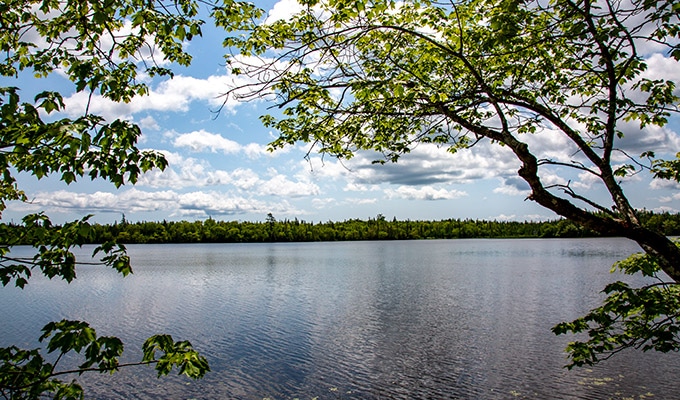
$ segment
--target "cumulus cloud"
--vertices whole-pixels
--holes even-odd
[[[242,190],[250,190],[256,187],[261,181],[258,174],[254,171],[250,169],[244,168],[238,168],[231,173],[233,181],[234,186]]]
[[[649,185],[650,189],[657,190],[667,190],[680,191],[680,183],[672,180],[653,179]]]
[[[81,214],[102,212],[123,213],[141,213],[162,212],[172,217],[223,215],[235,215],[252,213],[257,214],[265,214],[269,212],[277,212],[283,214],[304,214],[304,212],[291,205],[287,200],[267,201],[226,192],[210,191],[196,191],[181,193],[172,190],[156,191],[144,191],[133,188],[128,190],[112,193],[106,192],[84,193],[76,193],[63,190],[47,193],[38,193],[35,197],[34,204],[42,208],[62,212],[76,212]]]
[[[399,186],[396,190],[388,189],[385,192],[388,198],[392,199],[399,198],[397,199],[418,200],[447,200],[459,198],[468,195],[464,192],[455,190],[437,189],[430,186],[417,187],[419,188],[408,186]]]
[[[202,152],[206,151],[215,152],[221,152],[225,154],[234,154],[241,151],[241,144],[226,138],[218,134],[211,133],[204,130],[200,130],[178,135],[172,144],[176,147],[184,147],[196,152]]]
[[[568,185],[572,189],[586,191],[592,188],[596,185],[601,185],[602,181],[596,176],[587,172],[583,172],[578,175],[578,179],[573,182],[565,179],[561,177],[555,176],[553,185]]]
[[[296,13],[303,11],[303,6],[296,0],[281,0],[276,3],[268,13],[268,15],[264,23],[267,24],[271,24],[277,21],[282,20],[288,20],[292,18]]]
[[[570,184],[571,180],[566,178],[563,174],[559,174],[549,170],[544,170],[540,175],[540,179],[545,186],[561,185],[565,185]],[[517,188],[525,188],[526,191],[530,190],[528,183],[524,179],[518,176],[513,178],[516,183]],[[583,178],[583,177],[588,175],[592,176],[594,175],[583,172],[579,176],[584,180],[589,178]],[[578,181],[579,182],[583,181],[580,178]]]
[[[71,116],[82,115],[87,109],[91,113],[103,116],[108,120],[122,119],[132,120],[134,115],[143,112],[155,111],[160,112],[187,112],[192,102],[197,101],[205,102],[210,109],[206,109],[206,114],[217,110],[233,113],[236,107],[241,103],[240,96],[250,93],[251,85],[258,82],[258,76],[234,75],[227,70],[223,74],[213,75],[203,78],[180,75],[162,81],[155,85],[150,87],[147,95],[134,97],[129,103],[116,103],[97,94],[79,92],[65,98],[66,113]],[[255,57],[235,56],[233,62],[256,66],[266,64],[268,59]],[[251,102],[264,101],[268,99],[267,92],[258,92],[258,96],[249,98]],[[224,96],[229,90],[237,87],[244,88],[228,97]]]
[[[378,203],[378,199],[376,198],[348,198],[346,203],[353,204],[374,204]]]
[[[174,189],[224,186],[236,191],[246,193],[251,196],[302,197],[319,195],[320,187],[302,174],[297,174],[295,178],[287,176],[271,168],[262,176],[252,169],[240,167],[230,171],[213,168],[208,161],[185,156],[172,152],[162,151],[168,161],[169,165],[164,171],[155,170],[142,175],[137,186],[159,188],[170,187]]]
[[[680,200],[680,193],[675,193],[669,196],[663,196],[659,198],[659,202],[664,203],[666,203],[677,200]]]
[[[680,72],[678,69],[678,62],[673,58],[664,56],[663,54],[656,52],[658,53],[651,54],[645,61],[647,65],[647,69],[641,74],[642,78],[672,80],[676,82],[680,81]]]
[[[374,164],[370,163],[378,157],[373,153],[360,152],[352,159],[341,162],[314,157],[310,160],[314,176],[320,179],[343,182],[345,191],[362,191],[383,190],[386,184],[401,187],[435,187],[439,185],[468,184],[481,180],[500,179],[501,185],[493,192],[510,195],[521,195],[526,196],[529,192],[528,184],[516,174],[521,164],[509,148],[483,141],[469,149],[461,150],[454,154],[448,153],[446,149],[429,144],[420,145],[401,158],[398,163]],[[546,130],[538,134],[521,136],[536,154],[538,158],[567,163],[581,160],[567,138],[555,131]],[[579,174],[577,170],[560,166],[546,166],[540,170],[540,177],[546,185],[560,184],[564,185],[571,181],[575,188],[588,188],[594,183],[592,177],[587,174]],[[393,188],[390,195],[395,196],[398,192]],[[405,189],[401,189],[401,196],[405,195]],[[428,194],[433,197],[438,196],[433,193]]]
[[[501,214],[495,217],[494,216],[494,220],[503,221],[509,221],[516,220],[516,215],[512,214],[513,215],[510,215]]]
[[[110,54],[114,62],[130,61],[139,64],[167,66],[170,62],[160,48],[154,44],[155,40],[155,34],[146,35],[143,39],[144,43],[132,57],[122,58],[120,54],[121,47],[120,43],[126,38],[132,36],[139,36],[139,27],[133,27],[132,20],[125,20],[120,28],[113,30],[105,30],[99,38],[97,46],[101,53]],[[22,40],[34,45],[34,51],[40,51],[54,46],[54,43],[59,42],[61,49],[68,50],[73,54],[80,54],[82,50],[77,49],[82,44],[77,42],[78,32],[73,28],[63,33],[59,39],[48,40],[33,27],[22,33]],[[30,11],[42,20],[49,20],[62,16],[59,8],[53,8],[46,14],[38,4],[33,4]],[[56,73],[67,76],[63,69],[58,69]]]
[[[528,144],[531,151],[536,155],[538,159],[547,159],[555,161],[570,163],[575,160],[582,160],[584,159],[577,150],[575,145],[564,134],[552,129],[544,129],[541,133],[521,135],[519,139],[524,141]]]
[[[317,209],[321,209],[333,206],[337,204],[338,203],[336,199],[330,198],[314,198],[312,201],[312,206]]]
[[[258,182],[257,192],[262,195],[268,195],[288,197],[299,197],[317,195],[320,193],[319,187],[315,184],[308,181],[292,181],[282,174],[276,174],[276,175],[265,181]]]
[[[500,178],[501,182],[500,186],[494,189],[492,193],[514,196],[526,196],[529,194],[530,188],[528,184],[522,179],[518,177],[511,177],[509,178]]]
[[[168,166],[164,171],[154,170],[141,175],[137,184],[139,186],[158,188],[171,187],[169,188],[178,189],[190,187],[200,187],[232,184],[232,178],[229,172],[213,168],[207,161],[181,155],[177,153],[165,151],[161,151],[165,156],[168,161]]]
[[[664,45],[660,45],[648,53],[645,61],[647,68],[635,80],[624,85],[626,92],[625,94],[627,98],[638,103],[645,103],[649,93],[631,89],[633,84],[641,79],[660,80],[671,80],[677,83],[680,78],[680,74],[677,61],[670,57],[665,56],[669,48]],[[680,88],[676,87],[675,94],[680,94]],[[637,50],[646,51],[641,48]],[[651,48],[646,49],[651,50]]]
[[[224,154],[242,154],[251,159],[255,159],[264,156],[276,157],[286,152],[271,152],[267,151],[267,145],[255,143],[251,143],[243,145],[235,141],[229,139],[219,134],[209,132],[202,129],[200,130],[187,133],[177,134],[173,132],[166,132],[166,137],[174,137],[173,141],[173,145],[178,148],[186,148],[194,152],[208,152],[215,153],[220,152]]]
[[[157,131],[161,129],[157,121],[151,116],[147,116],[141,119],[140,119],[138,123],[142,129],[145,129]]]
[[[508,215],[504,214],[500,214],[496,216],[488,219],[499,221],[536,221],[534,222],[543,221],[554,220],[556,216],[550,216],[535,214],[530,214],[520,215],[514,214]]]
[[[239,196],[231,196],[226,193],[218,192],[214,191],[204,192],[197,191],[178,195],[178,207],[175,212],[180,215],[193,214],[197,211],[199,211],[206,215],[230,215],[252,213],[257,213],[262,214],[270,212],[289,213],[295,209],[287,202],[266,202],[261,200]]]
[[[190,103],[195,100],[207,100],[213,106],[220,104],[216,100],[217,96],[226,90],[227,78],[223,76],[211,76],[205,79],[183,76],[177,76],[172,79],[161,82],[157,87],[150,90],[148,95],[135,97],[128,103],[117,103],[98,95],[93,95],[83,92],[76,93],[64,99],[67,113],[72,116],[80,115],[87,109],[91,113],[103,116],[108,120],[122,119],[132,120],[134,114],[151,111],[168,112],[181,112],[188,111]]]
[[[620,128],[624,135],[617,143],[617,147],[629,153],[633,156],[637,156],[645,151],[651,150],[658,154],[668,153],[675,154],[680,148],[680,136],[668,126],[661,127],[657,126],[648,126],[641,130],[636,122],[620,123]],[[614,156],[617,156],[617,160],[621,162],[628,161],[627,156],[615,152]]]
[[[177,202],[177,194],[172,191],[145,192],[133,188],[126,191],[112,193],[99,191],[94,193],[76,193],[63,190],[47,193],[38,193],[35,198],[34,203],[46,208],[50,208],[63,211],[70,210],[81,210],[85,212],[150,212],[169,209]]]
[[[656,213],[676,213],[680,212],[677,208],[664,206],[659,206],[661,207],[655,207],[650,210]]]
[[[348,182],[343,189],[343,191],[347,191],[354,192],[352,191],[360,192],[373,191],[377,191],[381,190],[379,185],[368,185],[360,184],[353,182]]]
[[[379,157],[375,154],[366,152],[358,152],[354,158],[340,162],[333,160],[322,160],[318,157],[313,157],[311,162],[314,174],[320,178],[345,181],[345,191],[363,191],[370,190],[377,185],[388,184],[410,186],[445,184],[461,184],[502,175],[515,174],[519,164],[512,154],[507,148],[487,143],[481,143],[472,149],[464,150],[451,154],[444,149],[430,144],[422,144],[400,159],[398,163],[375,164],[371,162]]]

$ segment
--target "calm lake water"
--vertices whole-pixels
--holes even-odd
[[[117,335],[127,342],[126,361],[138,360],[142,341],[154,333],[171,333],[175,339],[189,339],[209,360],[212,370],[201,382],[173,376],[158,380],[151,368],[126,369],[114,375],[85,375],[79,378],[90,398],[105,399],[232,399],[393,399],[429,398],[492,399],[606,399],[637,398],[680,399],[680,354],[626,352],[594,368],[566,370],[563,349],[570,337],[554,336],[549,329],[557,323],[577,317],[598,304],[604,284],[623,277],[608,273],[613,262],[639,250],[635,244],[624,239],[551,240],[456,240],[267,244],[129,245],[135,273],[126,279],[103,267],[81,266],[74,284],[34,278],[24,290],[0,288],[0,345],[35,346],[40,328],[48,322],[64,318],[86,320],[102,335]]]

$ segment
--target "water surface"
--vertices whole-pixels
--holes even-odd
[[[0,345],[34,346],[41,327],[49,321],[64,318],[87,320],[102,335],[116,335],[126,340],[128,361],[136,360],[143,340],[154,333],[170,333],[176,339],[189,339],[209,360],[212,370],[201,382],[175,377],[157,379],[151,369],[124,370],[112,376],[87,375],[80,378],[90,396],[100,399],[134,398],[203,399],[308,399],[427,398],[498,399],[522,398],[543,399],[613,399],[653,394],[656,400],[680,397],[680,356],[628,351],[595,368],[566,371],[563,350],[569,338],[553,336],[549,328],[562,321],[572,319],[598,305],[604,284],[623,277],[609,274],[611,263],[639,250],[635,244],[623,239],[484,240],[381,241],[375,242],[154,245],[128,246],[135,273],[126,279],[102,267],[84,266],[73,284],[36,278],[22,291],[12,288],[0,289]]]

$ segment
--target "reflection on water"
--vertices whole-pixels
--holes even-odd
[[[5,287],[0,293],[3,321],[0,327],[0,345],[34,345],[28,334],[37,336],[40,328],[49,321],[66,318],[88,320],[100,334],[120,336],[126,340],[128,357],[134,361],[143,340],[154,333],[170,333],[177,339],[189,339],[209,360],[213,371],[198,383],[175,377],[158,380],[150,369],[124,370],[113,376],[90,375],[79,378],[98,399],[131,398],[274,399],[455,398],[501,399],[516,398],[568,398],[599,399],[654,394],[656,399],[672,398],[680,392],[677,375],[680,365],[677,355],[625,353],[596,368],[567,371],[562,351],[568,338],[554,336],[549,329],[558,322],[576,317],[596,305],[606,282],[619,278],[607,273],[612,263],[637,250],[635,245],[623,239],[592,239],[584,240],[444,240],[432,241],[200,245],[151,245],[129,246],[136,273],[125,279],[99,267],[81,267],[77,281],[70,285],[37,278],[22,291]]]

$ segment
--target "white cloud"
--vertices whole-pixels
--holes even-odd
[[[93,212],[137,213],[163,212],[171,216],[183,217],[188,216],[229,215],[252,213],[264,215],[269,212],[275,212],[283,214],[305,214],[285,200],[272,202],[232,194],[228,192],[208,191],[196,191],[185,193],[180,193],[171,190],[157,191],[143,191],[133,188],[128,190],[112,193],[105,192],[85,193],[76,193],[63,190],[47,193],[38,193],[35,198],[34,204],[42,208],[60,212],[75,212],[83,214]]]
[[[676,208],[664,206],[658,206],[660,207],[655,207],[650,210],[656,213],[666,213],[664,212],[673,213],[677,213],[680,211]]]
[[[298,174],[297,178],[293,179],[272,169],[267,172],[268,177],[262,177],[254,170],[247,168],[237,168],[231,171],[227,171],[213,168],[207,161],[189,157],[185,157],[177,153],[162,151],[169,163],[165,171],[154,170],[141,176],[137,185],[156,188],[171,187],[175,189],[215,186],[229,186],[239,192],[260,196],[296,197],[314,196],[320,194],[320,188],[302,174]]]
[[[277,21],[282,20],[289,20],[296,14],[300,12],[304,9],[302,5],[296,0],[280,0],[275,4],[269,12],[264,24],[271,24]]]
[[[267,202],[255,199],[238,196],[225,196],[225,193],[217,192],[196,192],[180,196],[180,202],[181,210],[188,210],[201,209],[208,215],[212,215],[217,214],[222,215],[245,214],[247,213],[264,215],[270,212],[280,214],[306,214],[302,211],[293,206],[287,201]]]
[[[554,215],[549,216],[538,214],[526,214],[522,215],[512,214],[508,215],[504,214],[500,214],[493,217],[487,218],[491,220],[502,221],[533,221],[535,222],[542,221],[554,220],[558,217]]]
[[[354,191],[359,192],[376,191],[380,190],[380,186],[378,185],[370,185],[358,184],[354,182],[348,182],[343,189],[343,191]]]
[[[659,53],[655,53],[646,59],[647,68],[641,75],[641,77],[654,80],[658,79],[671,80],[676,82],[680,81],[680,68],[678,68],[678,61],[672,58],[663,55]]]
[[[337,204],[337,200],[332,198],[313,198],[312,203],[313,207],[317,209],[322,209],[330,207]]]
[[[493,193],[506,195],[513,196],[527,196],[529,193],[528,184],[527,186],[525,182],[526,187],[522,185],[514,179],[502,179],[501,185],[493,190]],[[515,178],[518,179],[522,178]]]
[[[100,37],[96,46],[101,54],[111,54],[113,62],[131,61],[138,64],[165,66],[170,63],[159,47],[154,44],[155,39],[153,34],[147,35],[143,38],[145,42],[133,56],[133,58],[122,58],[120,54],[121,44],[127,37],[139,35],[139,27],[133,27],[132,20],[125,20],[122,27],[113,31],[105,30]],[[34,45],[33,51],[37,52],[54,46],[58,42],[61,49],[66,50],[80,58],[84,58],[83,51],[79,46],[83,43],[78,43],[76,39],[80,34],[73,28],[61,34],[60,38],[48,40],[33,27],[22,32],[22,40]],[[63,15],[63,10],[59,8],[53,8],[47,13],[43,12],[42,7],[37,4],[32,4],[29,11],[42,20],[48,21]],[[66,76],[64,69],[56,71],[61,75]]]
[[[385,192],[389,199],[424,200],[447,200],[459,198],[467,195],[467,193],[455,190],[437,189],[430,186],[417,187],[405,186],[399,186],[396,190],[388,189]]]
[[[680,191],[680,183],[673,180],[657,179],[653,179],[649,185],[650,189],[657,190],[665,190]]]
[[[242,103],[237,97],[241,94],[249,93],[250,89],[248,85],[258,82],[258,76],[236,75],[226,72],[221,75],[212,75],[205,78],[177,75],[162,81],[155,86],[150,87],[148,95],[135,97],[128,103],[116,103],[99,95],[82,92],[76,93],[64,99],[66,106],[66,113],[71,116],[79,116],[87,109],[90,113],[103,116],[109,121],[117,119],[132,120],[135,114],[147,111],[170,112],[187,112],[193,101],[205,101],[210,108],[205,110],[206,114],[211,113],[217,110],[233,113],[236,106]],[[253,65],[261,65],[266,63],[267,59],[239,56],[234,58],[236,62],[249,63]],[[249,100],[253,102],[263,101],[267,99],[267,91],[260,93]],[[227,98],[223,95],[233,87],[242,87],[246,88]]]
[[[156,120],[151,116],[147,116],[139,120],[139,124],[142,129],[147,129],[151,130],[156,131],[160,130],[160,127]]]
[[[626,91],[625,95],[629,99],[639,103],[644,103],[649,95],[639,90],[632,90],[632,84],[642,79],[659,80],[671,80],[677,83],[680,79],[680,73],[677,61],[658,52],[664,52],[669,49],[662,45],[653,52],[644,60],[647,67],[636,79],[631,82],[627,83],[624,87]],[[680,93],[680,88],[676,87],[675,94]]]
[[[271,156],[277,156],[283,154],[283,152],[271,152],[267,151],[267,145],[264,145],[256,143],[249,143],[241,146],[241,151],[249,158],[254,159],[264,155]]]
[[[388,184],[414,186],[441,184],[462,184],[498,176],[515,175],[519,164],[507,147],[503,147],[486,143],[481,143],[472,149],[462,150],[453,155],[444,149],[430,144],[420,144],[396,163],[376,164],[371,163],[380,156],[378,154],[366,152],[358,152],[353,159],[340,161],[327,157],[323,159],[319,156],[312,157],[309,163],[315,177],[344,181],[346,191],[362,191],[375,190],[377,185]]]
[[[178,135],[172,144],[176,147],[185,147],[195,152],[209,151],[214,153],[219,151],[225,154],[234,154],[241,151],[241,144],[226,138],[218,134],[211,133],[204,130],[200,130]]]
[[[576,151],[576,147],[570,139],[565,135],[558,131],[550,129],[546,129],[536,134],[529,134],[521,135],[519,139],[525,141],[529,146],[531,151],[535,154],[538,159],[549,159],[549,160],[569,163],[574,160],[578,160],[584,158]]]
[[[596,185],[602,185],[602,180],[594,174],[584,171],[578,174],[578,179],[571,183],[570,182],[570,186],[575,189],[584,190],[592,189],[591,188]],[[556,184],[565,185],[569,182],[560,177],[559,181],[557,180],[553,183]]]
[[[635,122],[629,123],[621,123],[620,128],[624,134],[623,138],[618,141],[617,146],[628,152],[633,156],[637,156],[645,151],[651,150],[660,155],[667,154],[675,154],[680,148],[680,137],[669,125],[662,127],[650,125],[641,130],[639,124]],[[613,153],[616,157],[615,161],[622,162],[629,162],[628,158],[624,155],[619,153]]]
[[[347,203],[354,204],[376,204],[378,203],[378,199],[376,198],[347,198]]]
[[[168,166],[164,171],[154,170],[146,173],[140,176],[137,186],[144,186],[156,188],[171,187],[169,188],[178,189],[190,187],[198,187],[219,185],[232,183],[232,179],[228,172],[214,169],[209,164],[207,161],[189,157],[185,157],[177,153],[162,151],[168,161]]]
[[[483,141],[472,148],[461,150],[453,154],[435,145],[421,144],[400,159],[398,163],[374,164],[370,163],[378,156],[372,153],[360,152],[352,159],[341,162],[334,159],[322,159],[318,156],[311,158],[310,163],[315,177],[344,182],[343,191],[364,191],[377,190],[387,184],[416,188],[423,187],[431,188],[443,184],[466,184],[494,178],[501,179],[502,183],[495,193],[526,196],[529,192],[528,184],[516,175],[521,164],[509,148]],[[523,135],[521,139],[526,140],[539,158],[548,158],[555,161],[571,162],[573,153],[566,138],[554,131],[547,130],[537,135]],[[565,184],[570,180],[578,183],[576,170],[552,167],[541,169],[541,177],[545,184]],[[590,185],[592,181],[588,180],[582,183],[583,187]],[[394,189],[390,194],[395,195]],[[588,178],[585,174],[582,178]]]
[[[238,168],[231,173],[234,185],[240,189],[244,190],[248,190],[252,189],[258,185],[261,180],[260,179],[257,173],[250,169],[242,168]]]
[[[269,212],[283,214],[304,214],[286,201],[267,202],[249,197],[245,197],[223,192],[213,191],[206,192],[200,191],[178,194],[178,205],[174,214],[178,216],[204,216],[248,214],[259,214],[264,215]]]
[[[680,193],[674,193],[674,194],[667,196],[663,196],[659,198],[659,202],[664,203],[666,203],[677,200],[680,200]]]
[[[521,220],[530,221],[544,221],[553,220],[557,217],[555,215],[549,216],[537,214],[527,214],[529,215],[524,215],[521,219]]]
[[[177,135],[173,142],[173,146],[181,148],[188,148],[192,151],[197,152],[213,152],[211,153],[221,152],[225,154],[233,154],[242,153],[251,158],[256,158],[264,155],[268,155],[267,146],[254,143],[250,143],[246,145],[242,145],[232,140],[226,138],[219,134],[211,133],[202,129],[197,131]]]
[[[172,112],[182,112],[187,111],[192,100],[210,100],[215,104],[215,98],[220,94],[219,90],[226,91],[225,77],[212,76],[205,79],[181,76],[175,76],[174,78],[162,82],[154,89],[150,89],[148,95],[135,97],[128,103],[117,103],[98,95],[93,95],[83,92],[76,93],[65,99],[66,111],[70,116],[81,115],[87,108],[90,113],[103,116],[109,121],[119,119],[132,120],[134,114],[147,111]]]
[[[144,192],[133,188],[126,191],[113,193],[109,192],[78,193],[62,190],[46,193],[37,193],[34,202],[42,207],[55,209],[60,211],[73,210],[81,210],[85,212],[99,211],[108,212],[150,212],[171,209],[177,201],[177,195],[172,191]]]
[[[315,184],[307,181],[291,181],[285,175],[278,174],[268,180],[259,182],[255,189],[258,194],[263,195],[269,195],[287,197],[299,197],[317,195],[320,193],[319,187]]]
[[[165,66],[171,63],[164,54],[159,47],[154,44],[155,39],[153,34],[144,36],[145,45],[142,45],[137,53],[133,55],[135,57],[134,61],[140,64],[144,63],[151,65]],[[120,50],[120,43],[124,40],[121,38],[139,34],[139,27],[132,27],[132,21],[126,20],[122,28],[108,34],[105,33],[101,38],[100,43],[100,49],[104,52],[108,52],[116,46]],[[125,60],[120,57],[120,52],[115,52],[114,57],[114,61],[119,62]]]
[[[555,171],[548,170],[544,170],[539,175],[542,182],[544,186],[561,185],[565,185],[569,184],[570,180],[564,176],[566,173],[559,174]],[[518,176],[514,178],[518,184],[518,187],[524,187],[529,191],[529,184],[523,179]],[[592,176],[592,174],[582,173],[581,175],[587,176],[588,175]],[[570,170],[569,172],[573,173],[575,170]]]
[[[516,220],[516,215],[509,215],[501,214],[493,218],[494,220],[503,221],[511,221]]]

